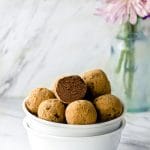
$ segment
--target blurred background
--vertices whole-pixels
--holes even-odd
[[[7,0],[5,1],[0,1],[0,21],[1,19],[0,28],[0,95],[4,97],[24,97],[32,89],[36,87],[50,87],[52,81],[58,76],[65,73],[81,73],[86,70],[96,68],[104,68],[110,52],[110,43],[115,29],[109,26],[98,17],[94,15],[96,6],[99,5],[99,1],[93,0],[83,0],[79,1],[69,0],[16,0],[11,1]]]
[[[12,0],[14,1],[6,0],[4,1],[0,1],[0,21],[1,19],[0,28],[0,95],[4,97],[16,98],[17,97],[25,97],[30,90],[36,87],[50,87],[53,80],[58,76],[65,73],[70,73],[77,74],[93,68],[101,68],[107,73],[106,65],[110,58],[110,44],[116,33],[117,27],[114,25],[107,24],[103,19],[94,15],[96,7],[100,6],[100,1],[94,0],[79,0],[81,1],[70,0]]]

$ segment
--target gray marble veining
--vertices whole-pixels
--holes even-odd
[[[92,68],[101,68],[105,70],[106,65],[109,60],[110,52],[110,44],[117,29],[117,25],[110,25],[104,22],[101,18],[94,15],[95,9],[100,3],[100,0],[25,0],[0,0],[0,76],[0,96],[11,97],[24,97],[33,88],[42,86],[49,87],[54,79],[61,74],[68,73],[79,73]],[[145,28],[147,34],[150,34],[148,28]]]

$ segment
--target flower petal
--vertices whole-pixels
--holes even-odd
[[[150,0],[102,0],[104,1],[106,5],[104,5],[103,10],[99,9],[97,9],[98,13],[98,15],[104,16],[105,20],[109,22],[116,22],[123,23],[128,21],[132,24],[136,24],[138,16],[143,18],[144,17],[149,15],[150,13]]]

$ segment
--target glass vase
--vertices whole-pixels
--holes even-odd
[[[112,84],[112,93],[113,93],[121,98],[125,104],[128,112],[141,112],[150,110],[150,41],[148,36],[144,35],[144,33],[141,26],[139,20],[136,25],[132,25],[129,23],[127,23],[121,26],[120,30],[111,47],[111,53],[109,61],[109,73]]]

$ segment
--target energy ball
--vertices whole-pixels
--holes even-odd
[[[92,70],[84,73],[83,72],[82,77],[84,81],[87,85],[88,90],[87,93],[87,97],[90,97],[91,99],[94,98],[98,97],[98,96],[106,94],[110,94],[111,92],[111,88],[110,83],[106,75],[102,70],[98,69],[94,70]]]
[[[35,88],[37,89],[32,90],[27,99],[25,103],[27,108],[31,113],[36,114],[37,114],[38,108],[41,102],[48,99],[55,98],[55,97],[52,91],[46,88]]]
[[[65,120],[65,107],[63,103],[57,99],[48,99],[50,100],[46,100],[42,102],[39,106],[38,111],[38,117],[45,120],[50,121],[56,122],[59,123],[63,123]]]
[[[55,89],[54,89],[56,97],[64,103],[68,104],[76,100],[82,99],[85,95],[87,90],[87,86],[86,85],[80,76],[76,75],[71,75],[73,76],[67,76],[63,77],[58,80],[57,81],[55,84]]]
[[[96,110],[94,106],[90,101],[84,100],[77,100],[79,101],[75,101],[71,103],[67,106],[65,114],[66,116],[66,120],[68,124],[84,125],[88,124],[92,124],[96,123],[97,118],[97,114]]]
[[[110,94],[106,94],[106,95],[101,96],[95,99],[94,102],[95,105],[98,113],[99,119],[99,120],[103,121],[102,122],[111,120],[118,117],[122,114],[123,110],[123,106],[120,100],[120,99],[115,96]]]

